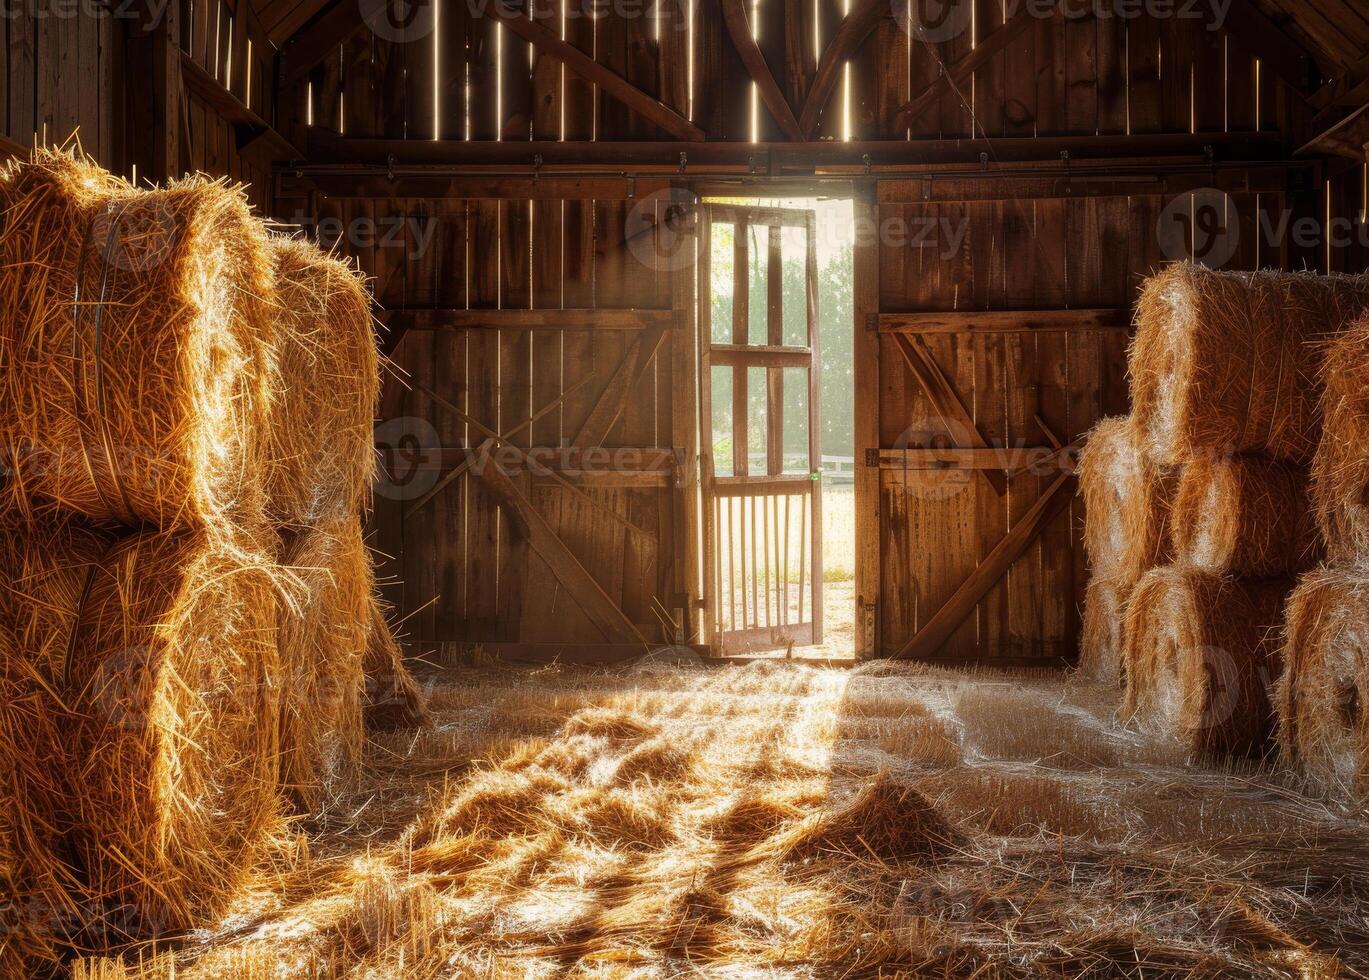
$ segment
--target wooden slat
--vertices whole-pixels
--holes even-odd
[[[805,140],[806,136],[762,52],[753,37],[750,23],[744,0],[722,0],[722,10],[725,24],[733,46],[759,90],[760,96],[771,116],[788,139],[798,142]]]
[[[517,522],[526,536],[528,546],[546,563],[557,580],[608,642],[645,644],[644,638],[619,607],[613,603],[598,581],[585,569],[499,465],[484,467],[478,476],[510,520]]]
[[[942,419],[955,424],[972,443],[969,448],[986,449],[990,447],[961,398],[944,374],[917,341],[915,337],[899,334],[896,345],[910,371],[923,389],[934,409]],[[984,471],[984,475],[1000,497],[1007,493],[1007,481],[1000,472]],[[957,434],[948,427],[948,434],[955,438]]]
[[[1072,474],[1062,474],[1034,506],[1012,529],[999,545],[976,569],[957,590],[950,600],[927,621],[910,642],[897,652],[894,658],[914,660],[934,657],[949,638],[970,615],[978,603],[1000,579],[1053,518],[1070,500],[1065,490],[1072,484]]]
[[[812,84],[806,95],[798,125],[803,138],[810,139],[814,137],[824,111],[842,74],[842,69],[873,31],[879,20],[889,9],[887,0],[859,0],[858,6],[845,17],[823,53]]]
[[[880,469],[899,471],[953,470],[1018,472],[1028,470],[1043,476],[1050,468],[1058,465],[1069,466],[1072,459],[1064,450],[1053,447],[1031,447],[1033,448],[936,449],[878,450],[875,461]]]
[[[378,319],[392,330],[451,330],[474,329],[508,330],[634,331],[671,328],[675,316],[671,310],[560,309],[395,309],[378,313]]]
[[[602,445],[627,407],[632,394],[655,359],[666,334],[666,327],[656,326],[637,334],[623,356],[612,376],[608,379],[600,398],[575,436],[573,445],[579,447],[592,447]]]
[[[960,58],[919,94],[898,110],[892,123],[896,129],[902,129],[915,124],[920,117],[934,107],[951,83],[963,88],[978,69],[987,64],[1017,38],[1038,22],[1038,18],[1024,5],[1012,18],[981,41],[971,52]]]
[[[741,368],[755,367],[764,368],[807,368],[811,366],[814,356],[811,348],[780,346],[729,344],[725,345],[715,344],[709,350],[714,365]]]
[[[598,86],[600,91],[616,99],[633,111],[679,139],[700,140],[705,138],[704,132],[677,112],[630,83],[627,79],[591,58],[550,30],[534,22],[525,15],[516,13],[504,4],[494,3],[484,8],[488,13],[545,54],[559,60],[571,71]]]
[[[947,334],[1026,333],[1043,331],[1126,330],[1131,328],[1131,311],[1126,308],[1102,308],[1096,309],[1016,311],[1001,310],[879,314],[877,322],[880,332],[920,335]]]

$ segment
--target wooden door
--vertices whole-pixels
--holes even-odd
[[[819,344],[815,211],[710,204],[705,210],[700,286],[700,315],[703,528],[706,624],[715,653],[728,654],[819,644],[823,638],[822,505],[819,433]]]

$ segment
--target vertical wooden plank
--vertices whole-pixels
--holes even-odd
[[[1063,46],[1058,55],[1066,61],[1067,85],[1064,126],[1068,133],[1091,136],[1099,131],[1099,77],[1098,18],[1091,12],[1066,19],[1063,30]]]
[[[471,640],[491,640],[501,637],[499,617],[499,529],[501,514],[492,497],[478,480],[470,480],[467,489],[467,615]],[[470,240],[469,289],[471,309],[498,308],[501,282],[499,263],[487,257],[501,255],[499,203],[491,200],[473,200],[468,215]],[[491,430],[499,431],[499,392],[501,341],[498,330],[473,330],[468,338],[469,414]],[[477,445],[484,440],[479,433],[470,433],[471,443]]]
[[[1074,552],[1069,518],[1062,514],[1043,529],[1039,541],[1039,602],[1042,606],[1038,654],[1051,657],[1071,655],[1075,649],[1073,619]],[[1037,238],[1042,247],[1036,250],[1035,278],[1039,303],[1048,308],[1060,308],[1069,304],[1069,285],[1067,255],[1069,234],[1065,201],[1038,201]],[[1070,437],[1068,400],[1069,384],[1069,335],[1064,332],[1043,332],[1037,339],[1038,410],[1043,421],[1063,443]],[[1043,491],[1051,483],[1051,477],[1042,477],[1038,488]]]
[[[434,509],[431,532],[437,544],[434,571],[437,592],[443,597],[434,613],[434,639],[447,642],[467,639],[470,635],[467,614],[467,551],[470,543],[466,523],[468,494],[473,478],[468,474],[456,481],[428,506]],[[438,229],[435,241],[436,267],[435,303],[444,308],[464,308],[467,304],[467,244],[466,201],[436,201]],[[437,381],[445,395],[465,411],[470,412],[468,372],[468,331],[435,331],[433,360],[436,367]],[[436,426],[441,445],[471,447],[472,441],[466,425],[449,412],[438,412]]]
[[[1035,59],[1036,67],[1037,135],[1054,135],[1066,132],[1068,124],[1067,111],[1069,54],[1065,33],[1065,20],[1062,12],[1056,9],[1051,17],[1039,19],[1033,26],[1036,49]]]
[[[1096,16],[1097,86],[1098,111],[1097,128],[1099,135],[1126,134],[1128,123],[1128,80],[1127,21],[1116,15]]]
[[[1160,73],[1161,54],[1160,25],[1153,17],[1143,16],[1130,19],[1127,27],[1129,74],[1129,106],[1130,132],[1138,134],[1155,133],[1163,130],[1163,90]]]

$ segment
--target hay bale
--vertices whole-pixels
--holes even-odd
[[[1125,681],[1124,658],[1125,614],[1126,600],[1131,590],[1131,585],[1122,583],[1117,578],[1095,577],[1090,580],[1086,592],[1081,635],[1080,672],[1084,675],[1103,682],[1121,684]]]
[[[1150,571],[1136,586],[1128,602],[1125,648],[1127,682],[1126,713],[1150,728],[1175,739],[1192,754],[1250,756],[1265,752],[1272,729],[1272,710],[1267,691],[1280,670],[1277,631],[1290,583],[1280,581],[1254,583],[1180,566],[1167,566]]]
[[[1369,802],[1369,647],[1369,571],[1362,567],[1323,567],[1304,577],[1288,601],[1284,653],[1286,668],[1276,690],[1279,744],[1286,760],[1298,768],[1311,784],[1327,795],[1351,803]]]
[[[1148,570],[1169,560],[1168,522],[1175,475],[1153,464],[1143,451],[1139,430],[1130,417],[1116,417],[1103,420],[1088,434],[1077,471],[1085,506],[1085,543],[1094,575],[1112,578],[1123,584],[1136,581]]]
[[[1210,573],[1228,573],[1254,578],[1291,577],[1315,565],[1319,557],[1320,544],[1308,499],[1308,470],[1302,466],[1258,457],[1242,456],[1220,458],[1203,455],[1187,463],[1178,486],[1170,529],[1174,552],[1180,561]]]
[[[1313,464],[1312,496],[1315,513],[1329,557],[1336,562],[1369,562],[1369,316],[1329,343],[1323,373],[1325,388],[1322,404],[1324,416],[1323,437]]]
[[[321,791],[347,767],[358,764],[364,739],[362,706],[365,690],[363,664],[369,633],[372,576],[358,518],[328,520],[295,536],[284,552],[283,562],[295,581],[281,594],[279,614],[279,648],[284,681],[280,737],[283,785],[308,809],[314,809]]]
[[[363,714],[366,731],[379,733],[423,727],[429,723],[426,701],[416,681],[404,662],[403,651],[388,622],[384,603],[373,594],[368,621],[368,636],[364,666],[366,693]]]
[[[28,512],[31,499],[44,498],[94,519],[169,529],[208,526],[227,516],[260,513],[265,423],[270,407],[272,341],[269,267],[264,226],[251,215],[242,189],[198,177],[171,183],[163,190],[139,191],[85,159],[53,151],[36,151],[31,161],[14,160],[0,176],[0,209],[6,213],[0,243],[0,440],[12,472],[11,506]]]
[[[270,241],[277,301],[278,373],[270,432],[270,466],[267,476],[267,514],[275,524],[297,528],[361,513],[367,508],[375,470],[373,424],[378,396],[378,358],[371,319],[369,295],[359,272],[304,241],[278,237]]]
[[[1220,272],[1181,262],[1146,281],[1139,301],[1136,334],[1129,357],[1135,414],[1148,452],[1161,464],[1174,465],[1203,454],[1258,453],[1305,464],[1310,462],[1320,436],[1321,355],[1318,343],[1344,329],[1369,306],[1369,276],[1329,276],[1271,272]]]
[[[61,943],[81,952],[205,925],[219,918],[245,879],[254,857],[277,830],[279,671],[276,647],[276,570],[255,546],[204,532],[124,535],[42,515],[21,534],[11,525],[0,546],[4,586],[0,590],[0,618],[17,640],[0,669],[5,696],[0,702],[0,752],[15,762],[2,788],[16,828],[18,892],[29,907],[47,910],[46,923]]]

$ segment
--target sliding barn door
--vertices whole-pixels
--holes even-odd
[[[701,402],[703,430],[702,479],[706,616],[714,652],[729,654],[818,644],[823,637],[822,520],[819,432],[819,382],[815,218],[814,211],[709,205],[705,216],[700,297]]]

